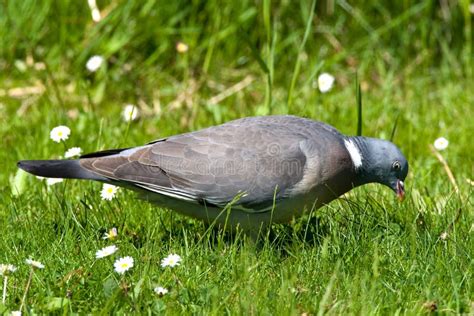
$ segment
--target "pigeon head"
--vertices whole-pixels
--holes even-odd
[[[408,173],[408,162],[397,146],[390,142],[385,140],[365,137],[351,137],[344,141],[354,163],[356,171],[358,185],[375,182],[385,185],[392,189],[397,195],[399,199],[403,199],[405,192],[404,185],[404,181]]]

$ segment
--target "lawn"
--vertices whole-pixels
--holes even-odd
[[[25,314],[237,314],[270,315],[378,314],[474,313],[474,171],[473,146],[474,124],[473,5],[466,1],[363,1],[359,5],[342,0],[310,1],[183,1],[97,1],[57,1],[0,1],[0,127],[2,171],[0,175],[0,264],[14,264],[16,271],[0,275],[2,294],[0,314],[21,310]],[[361,87],[362,135],[393,140],[409,160],[410,172],[405,182],[408,196],[400,203],[389,189],[376,184],[359,187],[343,197],[288,224],[274,226],[269,234],[255,240],[240,233],[230,234],[140,200],[132,192],[120,189],[110,201],[101,197],[102,184],[69,179],[53,185],[16,169],[18,159],[57,159],[71,147],[80,147],[83,153],[142,144],[166,136],[204,128],[249,115],[292,114],[327,122],[346,134],[355,135],[358,128],[357,83]],[[51,129],[64,124],[72,130],[68,139],[57,143],[50,138]],[[336,80],[329,92],[321,93],[317,82],[322,72],[332,74]],[[133,267],[121,274],[114,270],[114,261],[129,256],[134,260]],[[122,115],[126,104],[135,105],[140,115],[128,122]],[[113,244],[119,248],[113,255],[96,259],[96,251]],[[162,267],[162,260],[172,254],[180,255],[180,264]],[[445,150],[434,149],[434,142],[441,136],[450,142]],[[28,258],[42,262],[44,269],[25,263]],[[112,228],[117,228],[117,237],[103,239]],[[158,285],[169,291],[161,296],[154,291]],[[100,55],[97,68],[87,62]]]

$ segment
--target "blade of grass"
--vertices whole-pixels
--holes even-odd
[[[257,62],[264,73],[267,74],[269,73],[269,69],[267,65],[263,59],[260,55],[259,51],[257,49],[252,43],[248,36],[246,31],[245,30],[241,28],[240,31],[241,35],[242,35],[245,42],[251,50],[252,56]]]
[[[272,38],[271,12],[271,0],[264,0],[263,18],[266,34],[266,48],[267,62],[266,64],[268,68],[266,89],[265,92],[265,110],[267,113],[271,113],[273,88],[273,71],[274,41],[275,37]]]
[[[312,21],[314,16],[314,11],[316,3],[316,0],[313,0],[311,5],[310,14],[306,23],[306,26],[304,35],[303,40],[299,48],[297,58],[293,72],[293,74],[288,93],[287,100],[287,104],[288,110],[291,106],[291,104],[293,97],[293,92],[296,82],[298,76],[300,71],[301,65],[301,55],[303,51],[309,35],[311,28]]]
[[[253,57],[255,59],[266,76],[265,104],[264,105],[266,114],[271,113],[272,95],[272,73],[271,69],[273,69],[273,59],[274,45],[271,46],[269,54],[269,60],[271,64],[271,68],[270,69],[265,61],[264,61],[256,47],[253,45],[247,34],[245,30],[241,29],[241,33],[245,42],[250,49]],[[275,40],[276,42],[276,38],[274,36]]]
[[[216,45],[217,39],[217,35],[213,35],[215,36],[211,36],[210,40],[205,57],[205,60],[203,66],[203,71],[206,75],[208,73],[214,51]],[[216,15],[216,20],[215,18],[213,27],[215,31],[214,33],[217,34],[220,28],[221,24],[221,15],[217,14]]]
[[[363,126],[362,117],[362,99],[360,83],[359,81],[357,71],[356,73],[356,78],[355,82],[356,86],[356,98],[358,115],[357,128],[357,136],[362,136],[362,124]]]
[[[270,10],[271,6],[271,0],[264,0],[263,5],[263,19],[266,35],[267,44],[267,48],[269,48],[271,37],[271,31],[272,33],[271,26],[271,14]]]
[[[394,126],[393,126],[390,138],[390,141],[393,142],[394,137],[397,127],[400,115],[400,114],[399,112],[395,120]]]

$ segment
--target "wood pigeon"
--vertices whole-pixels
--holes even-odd
[[[99,181],[132,189],[140,193],[143,198],[162,206],[192,217],[230,227],[239,226],[245,230],[257,230],[272,223],[283,223],[301,215],[305,209],[316,209],[358,186],[375,182],[389,187],[402,199],[404,195],[404,181],[408,172],[408,163],[401,151],[391,142],[374,138],[345,136],[328,124],[294,116],[275,116],[247,117],[197,131],[163,138],[139,147],[107,150],[84,155],[76,160],[27,160],[18,162],[18,167],[32,174],[43,177],[87,179]]]

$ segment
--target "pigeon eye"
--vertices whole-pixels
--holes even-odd
[[[399,161],[395,161],[392,166],[392,169],[396,171],[400,170],[401,169],[401,165]]]

